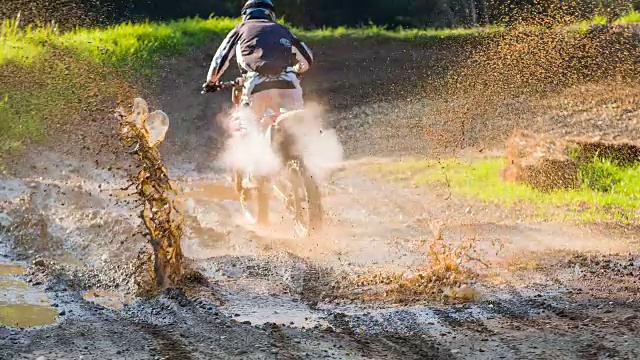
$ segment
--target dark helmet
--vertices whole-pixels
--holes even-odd
[[[256,19],[265,19],[273,21],[276,21],[276,17],[274,3],[270,0],[248,0],[243,7],[241,11],[241,15],[243,18],[243,20]]]

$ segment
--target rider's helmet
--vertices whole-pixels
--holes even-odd
[[[275,22],[276,20],[275,8],[273,2],[270,0],[248,0],[243,7],[241,11],[241,15],[243,20],[256,19],[263,19],[270,20]]]

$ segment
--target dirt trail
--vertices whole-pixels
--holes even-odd
[[[137,231],[139,222],[132,207],[134,199],[124,191],[125,177],[122,171],[97,170],[92,160],[64,157],[57,150],[34,151],[24,159],[24,168],[0,180],[0,261],[33,265],[19,278],[44,292],[59,315],[53,325],[31,329],[0,327],[0,359],[66,359],[70,358],[99,359],[323,359],[552,359],[640,358],[639,321],[640,230],[632,227],[578,226],[548,223],[523,223],[514,211],[451,195],[444,187],[417,188],[409,184],[388,183],[371,174],[366,165],[379,161],[397,161],[397,156],[427,154],[436,145],[425,140],[419,119],[430,109],[417,82],[419,67],[414,60],[429,53],[432,62],[442,61],[446,54],[428,48],[387,45],[361,56],[370,60],[365,68],[354,66],[364,59],[350,58],[354,51],[337,45],[320,49],[317,54],[341,54],[319,66],[320,70],[304,79],[309,99],[326,99],[328,117],[339,130],[349,160],[324,186],[329,228],[318,237],[302,241],[294,238],[286,218],[265,231],[245,225],[225,175],[213,161],[220,148],[218,127],[213,119],[229,101],[225,93],[198,97],[197,84],[215,48],[167,66],[171,69],[160,83],[155,104],[170,115],[172,123],[162,150],[173,178],[193,192],[183,195],[187,230],[183,250],[208,282],[183,291],[168,291],[156,299],[127,299],[133,287],[130,264],[147,244]],[[433,221],[445,222],[444,238],[455,241],[464,236],[477,236],[481,250],[492,251],[497,240],[506,246],[498,255],[486,254],[493,267],[477,267],[481,280],[473,283],[481,298],[469,304],[430,298],[400,304],[356,301],[335,295],[333,285],[343,285],[345,274],[377,270],[417,272],[429,256],[420,241],[431,238]],[[104,291],[102,302],[85,295],[97,289]],[[382,97],[385,87],[402,90]],[[383,84],[370,93],[354,91]],[[509,127],[505,124],[491,128],[498,133]],[[39,260],[37,254],[57,261]]]

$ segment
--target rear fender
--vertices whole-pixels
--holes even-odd
[[[289,131],[295,128],[295,124],[303,119],[302,115],[302,110],[295,110],[279,114],[272,124],[267,128],[266,135],[274,148],[280,155],[284,162],[288,161],[299,151],[297,151],[295,131]]]
[[[290,123],[294,121],[300,121],[304,120],[304,115],[303,117],[304,110],[291,110],[293,111],[288,111],[283,113],[278,116],[274,124],[278,127],[282,127],[286,128],[288,123]]]

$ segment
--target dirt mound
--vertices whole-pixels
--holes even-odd
[[[590,161],[597,157],[608,159],[622,166],[632,166],[640,162],[640,145],[627,141],[604,141],[596,139],[576,138],[569,138],[568,143],[578,150],[575,154],[577,162],[582,163]]]
[[[549,191],[557,189],[569,189],[580,186],[579,171],[580,166],[590,162],[597,158],[609,160],[621,166],[630,166],[640,163],[640,145],[626,141],[615,142],[583,138],[562,138],[525,131],[516,131],[507,142],[506,157],[507,166],[503,170],[501,176],[504,181],[518,182],[527,184],[541,191]]]
[[[566,142],[550,136],[539,135],[526,131],[518,131],[507,142],[507,165],[502,174],[503,180],[525,183],[544,191],[548,191],[560,188],[575,188],[578,184],[578,171],[577,164],[569,155]]]

